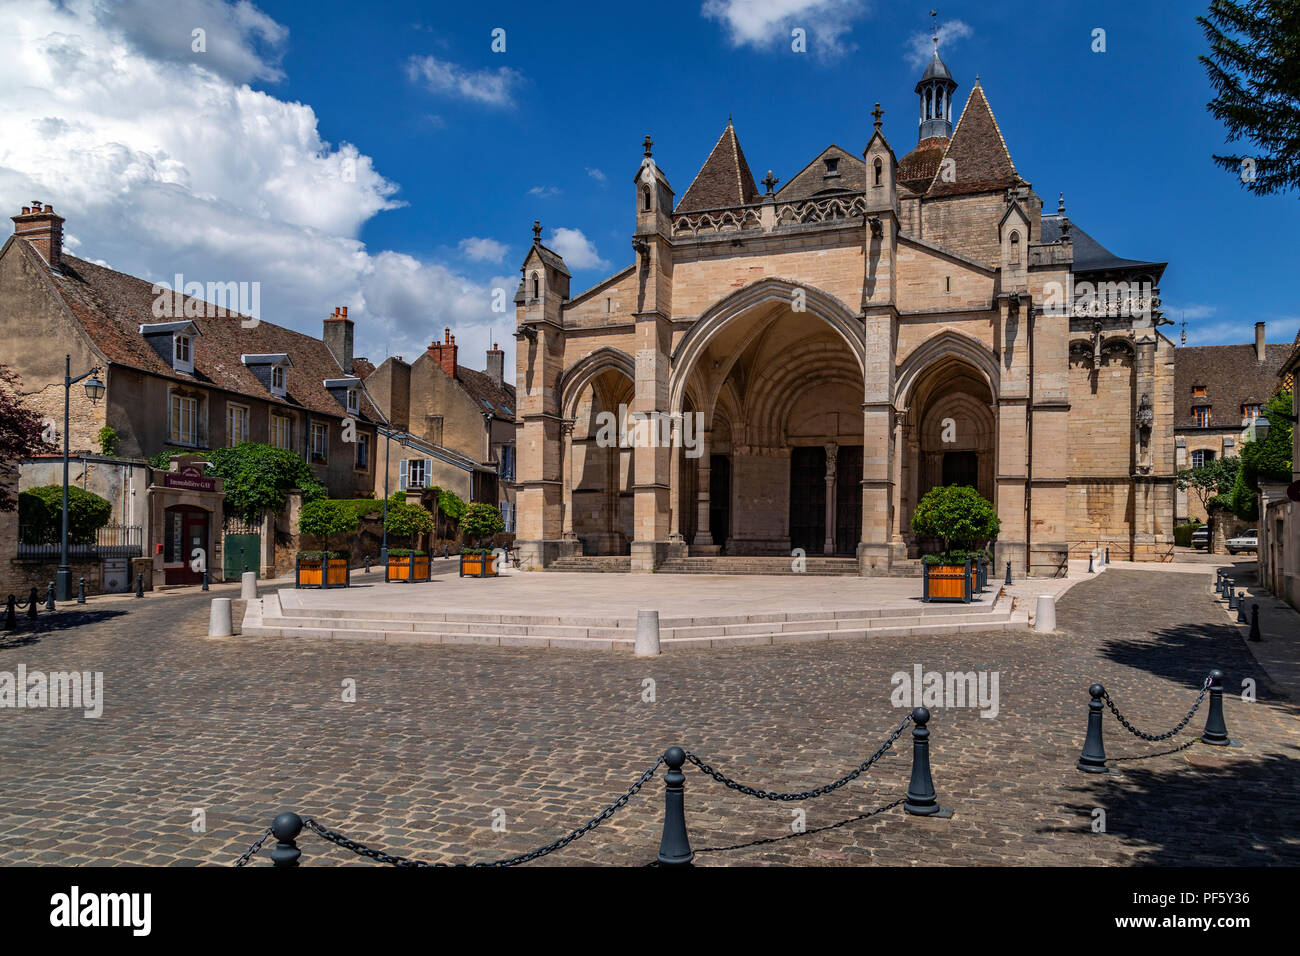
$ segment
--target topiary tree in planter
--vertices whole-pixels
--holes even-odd
[[[963,564],[968,556],[981,557],[989,543],[1000,532],[1000,523],[993,505],[970,486],[938,486],[926,493],[916,507],[912,519],[912,528],[920,536],[942,539],[944,552],[939,555],[927,555],[922,559],[931,564]],[[953,551],[954,542],[966,549],[977,549],[973,556],[967,550]]]
[[[299,516],[298,529],[300,534],[316,538],[321,544],[322,553],[328,551],[330,539],[354,533],[359,525],[359,517],[356,510],[347,502],[330,499],[318,499],[302,505]]]
[[[434,525],[433,515],[426,509],[419,505],[404,501],[391,501],[388,507],[386,527],[390,535],[408,539],[413,546],[415,536],[432,532]],[[390,554],[395,553],[390,549]]]
[[[498,508],[486,503],[473,503],[465,506],[464,512],[460,520],[460,527],[467,540],[473,540],[479,552],[486,551],[484,541],[504,530],[504,521]]]

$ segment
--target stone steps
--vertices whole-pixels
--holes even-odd
[[[624,617],[582,619],[472,612],[412,612],[366,609],[313,609],[282,604],[278,592],[249,604],[242,633],[246,635],[335,640],[370,640],[389,643],[454,644],[630,651],[635,643],[635,619]],[[851,610],[661,618],[661,646],[662,650],[858,639],[887,636],[935,636],[944,634],[1021,629],[1025,623],[1012,621],[1009,601],[991,601],[985,604],[920,606]]]
[[[692,557],[672,559],[665,562],[657,569],[657,573],[731,574],[736,575],[763,574],[858,575],[859,571],[857,559],[848,557],[810,556],[804,559],[804,571],[794,571],[794,558],[755,556],[727,556],[723,557]]]
[[[631,572],[631,556],[566,556],[557,559],[546,566],[545,571],[588,572]]]

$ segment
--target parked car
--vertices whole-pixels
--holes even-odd
[[[1258,538],[1257,529],[1249,529],[1239,536],[1227,540],[1226,545],[1229,554],[1235,554],[1244,551],[1258,552]]]
[[[1210,531],[1208,525],[1202,525],[1193,531],[1190,541],[1191,545],[1194,549],[1208,549],[1210,538]]]

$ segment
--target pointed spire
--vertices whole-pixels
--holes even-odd
[[[679,211],[690,211],[718,208],[729,208],[754,202],[759,198],[759,192],[738,140],[730,115],[726,127],[704,164],[676,206]]]
[[[953,159],[957,180],[947,183],[940,176],[932,182],[927,192],[927,196],[954,195],[1004,190],[1021,182],[998,125],[981,87],[976,85],[971,91],[944,154],[943,161]]]

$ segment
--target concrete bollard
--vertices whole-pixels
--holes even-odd
[[[637,623],[634,647],[634,657],[648,657],[660,655],[660,641],[659,614],[657,610],[639,610],[637,614]]]
[[[244,571],[241,576],[241,589],[240,598],[243,600],[254,600],[258,598],[256,573],[251,571]]]
[[[1040,631],[1056,631],[1055,598],[1051,595],[1044,594],[1038,596],[1037,601],[1034,629]]]
[[[209,628],[208,637],[228,637],[233,636],[232,616],[232,600],[228,598],[214,598],[211,602]]]

